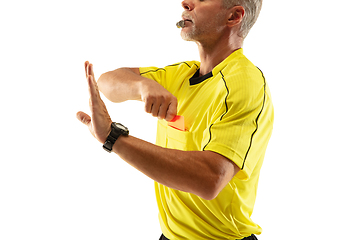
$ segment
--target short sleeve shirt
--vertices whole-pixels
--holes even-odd
[[[220,154],[232,161],[241,169],[214,200],[205,200],[193,194],[172,189],[155,182],[155,187],[161,228],[165,236],[171,240],[194,239],[239,239],[254,234],[260,234],[262,229],[250,219],[255,201],[260,169],[263,162],[266,148],[271,135],[273,124],[273,107],[269,90],[262,72],[249,61],[243,54],[243,49],[234,52],[209,73],[199,77],[200,62],[194,61],[183,62],[160,68],[152,67],[140,68],[140,74],[144,77],[155,80],[175,96],[178,100],[178,115],[184,116],[185,124],[185,132],[169,126],[165,120],[158,120],[156,144],[162,147],[188,151],[212,151]]]

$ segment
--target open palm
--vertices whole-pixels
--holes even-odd
[[[101,98],[94,75],[93,69],[93,65],[86,61],[85,64],[85,69],[86,77],[88,82],[89,92],[90,97],[89,104],[91,112],[91,117],[87,114],[83,112],[79,111],[76,118],[84,124],[88,126],[90,132],[99,142],[104,143],[111,130],[111,125],[112,121],[104,103]]]

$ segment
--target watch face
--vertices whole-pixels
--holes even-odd
[[[125,131],[127,131],[127,128],[121,124],[119,123],[115,123],[116,127],[117,127]]]

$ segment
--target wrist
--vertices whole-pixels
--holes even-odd
[[[145,78],[144,79],[140,79],[137,81],[137,85],[136,87],[137,91],[136,95],[137,95],[139,100],[144,101],[144,97],[145,95],[144,93],[146,88],[147,82]]]
[[[124,126],[122,124],[113,122],[111,125],[111,130],[106,140],[103,145],[103,149],[107,151],[108,152],[112,152],[114,146],[119,137],[126,136],[128,136],[129,132],[129,130]]]
[[[107,139],[111,132],[111,123],[109,126],[108,132],[107,130],[106,134],[103,134],[106,136],[99,142],[102,143],[104,145],[107,140]]]

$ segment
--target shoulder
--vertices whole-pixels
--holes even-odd
[[[219,72],[223,81],[226,86],[227,96],[227,102],[229,106],[231,105],[239,111],[251,106],[251,108],[261,105],[265,91],[266,83],[262,71],[258,68],[243,55],[234,58],[230,61]]]
[[[264,88],[265,83],[265,79],[260,69],[253,65],[250,61],[242,59],[237,60],[239,61],[233,61],[228,64],[225,68],[220,71],[221,76],[228,86],[228,87],[234,91],[243,93],[243,94],[247,93],[249,94],[253,93],[257,93]]]
[[[226,58],[224,61],[214,68],[214,74],[220,74],[223,79],[227,83],[231,86],[237,89],[241,88],[242,89],[247,86],[258,87],[264,85],[264,78],[261,71],[249,60],[245,56],[242,49],[239,49]]]
[[[262,73],[258,67],[257,67],[249,60],[243,55],[240,56],[229,61],[227,65],[220,71],[224,77],[231,81],[235,81],[246,82],[250,83],[250,79],[252,83],[258,83],[263,84],[264,82],[264,78]]]
[[[184,62],[180,62],[166,66],[161,68],[152,66],[150,67],[141,67],[139,68],[140,74],[144,76],[149,75],[155,75],[153,74],[160,75],[167,75],[175,74],[181,72],[186,72],[192,69],[197,69],[200,67],[200,63],[197,61],[182,61]]]
[[[184,62],[180,62],[166,66],[165,68],[182,68],[189,69],[193,67],[198,67],[199,69],[200,65],[200,62],[196,61],[182,61]]]

